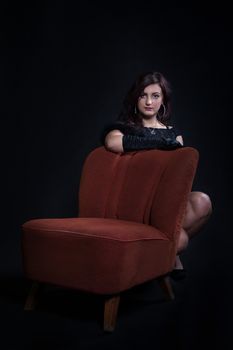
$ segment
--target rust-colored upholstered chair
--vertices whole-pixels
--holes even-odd
[[[145,282],[159,277],[171,298],[174,297],[168,275],[174,266],[177,248],[177,242],[185,211],[188,195],[190,193],[198,162],[198,151],[191,147],[185,147],[170,151],[150,150],[118,154],[107,151],[104,147],[98,147],[89,154],[84,164],[80,183],[79,200],[79,218],[65,218],[35,219],[27,221],[22,227],[22,245],[23,267],[26,278],[35,281],[31,291],[26,301],[25,309],[33,309],[35,288],[38,282],[50,283],[62,287],[72,288],[77,290],[106,295],[104,314],[104,331],[112,331],[115,326],[120,297],[120,293]]]

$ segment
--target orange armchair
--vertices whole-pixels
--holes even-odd
[[[168,274],[174,267],[177,249],[177,242],[185,211],[188,196],[191,189],[198,162],[198,151],[190,146],[170,151],[150,150],[118,154],[107,151],[104,147],[98,147],[89,154],[84,164],[80,183],[79,198],[79,217],[73,218],[34,219],[26,222],[22,226],[22,254],[25,277],[36,282],[42,282],[93,293],[101,294],[106,296],[104,315],[104,331],[114,331],[120,297],[120,293],[145,282],[159,277],[168,293],[170,299],[174,297]],[[36,283],[34,284],[25,304],[25,309],[33,309],[35,300]]]

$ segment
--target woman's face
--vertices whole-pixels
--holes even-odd
[[[138,100],[137,107],[142,116],[146,118],[152,117],[157,114],[163,101],[163,96],[161,88],[158,84],[151,84],[146,87],[143,92],[139,97]]]

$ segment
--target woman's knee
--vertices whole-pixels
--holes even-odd
[[[208,217],[212,212],[212,204],[210,198],[206,193],[200,192],[193,192],[190,194],[190,198],[189,200],[193,210],[198,217]]]

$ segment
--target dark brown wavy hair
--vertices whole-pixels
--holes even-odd
[[[148,85],[155,84],[159,84],[163,94],[163,103],[165,107],[161,107],[161,111],[159,110],[157,115],[157,119],[161,122],[166,125],[170,119],[171,107],[171,90],[169,82],[166,79],[160,72],[155,72],[151,71],[140,75],[133,84],[123,100],[123,106],[121,111],[118,117],[118,120],[131,125],[142,126],[142,119],[141,115],[137,112],[137,108],[135,108],[137,105],[138,99]]]

